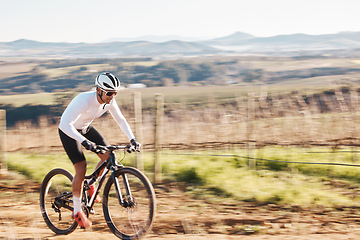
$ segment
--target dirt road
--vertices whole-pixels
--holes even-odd
[[[229,200],[224,201],[196,199],[181,191],[178,185],[172,184],[156,189],[158,206],[156,219],[151,233],[144,239],[192,239],[196,240],[205,239],[243,239],[247,240],[260,239],[284,239],[288,240],[297,239],[301,240],[308,239],[360,239],[360,211],[356,208],[339,208],[335,210],[325,208],[305,209],[298,206],[282,207],[275,205],[257,206],[252,203],[237,202]],[[32,182],[16,174],[12,173],[0,175],[0,239],[89,239],[104,240],[117,239],[109,230],[103,218],[101,204],[96,205],[96,213],[90,216],[94,226],[89,230],[78,229],[69,236],[58,236],[48,229],[43,220],[39,208],[39,184]]]

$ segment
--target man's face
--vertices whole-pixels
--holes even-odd
[[[117,91],[108,91],[102,90],[99,88],[97,88],[98,94],[100,94],[101,98],[100,101],[101,99],[104,103],[109,104],[116,95],[117,95]]]

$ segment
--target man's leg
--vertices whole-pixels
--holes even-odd
[[[100,160],[97,164],[95,168],[96,169],[105,161],[106,161],[107,158],[108,160],[109,154],[107,151],[105,154],[98,154],[98,155],[100,159]],[[95,192],[95,183],[89,186],[90,187],[89,192],[91,198]],[[101,203],[101,199],[99,195],[95,198],[95,202],[99,203],[100,201]],[[99,176],[101,176],[104,170],[103,168],[99,173]]]
[[[86,216],[83,212],[81,208],[81,196],[84,178],[86,173],[86,165],[87,167],[86,161],[82,161],[74,164],[75,170],[75,175],[72,183],[73,193],[74,215],[74,216],[77,221],[80,225],[81,226],[85,228],[90,228],[92,224],[92,223]]]
[[[84,136],[91,141],[92,141],[98,145],[102,145],[105,146],[109,145],[108,141],[92,126],[90,126],[87,133]],[[98,154],[100,160],[96,166],[96,168],[95,169],[99,167],[103,162],[109,158],[109,152],[105,152],[104,154]],[[100,174],[100,176],[102,172],[101,170]]]
[[[95,169],[96,169],[105,161],[109,158],[109,152],[105,152],[104,154],[98,154],[98,155],[100,159],[100,160],[97,164]],[[102,170],[99,175],[101,175],[103,171],[104,170]]]
[[[83,187],[83,183],[86,172],[87,165],[86,161],[82,161],[74,164],[75,171],[75,175],[73,179],[72,186],[73,192],[73,196],[82,198],[81,197],[81,192]]]
[[[91,227],[92,223],[86,216],[83,212],[81,206],[81,196],[84,178],[86,173],[87,164],[82,149],[81,143],[80,143],[66,135],[66,134],[59,129],[59,135],[65,151],[69,157],[73,164],[75,169],[75,175],[73,179],[72,186],[73,191],[74,217],[80,226],[87,228]]]

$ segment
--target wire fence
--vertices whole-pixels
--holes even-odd
[[[200,156],[205,157],[203,156],[214,157],[222,157],[241,158],[249,160],[263,161],[272,162],[282,163],[295,164],[301,164],[320,165],[324,165],[343,166],[356,167],[360,167],[360,164],[339,163],[323,162],[314,162],[294,161],[285,160],[267,159],[263,158],[251,157],[243,155],[231,154],[207,154],[181,153],[160,153],[158,154],[165,155],[169,155],[190,156]]]
[[[360,104],[359,90],[354,88],[339,88],[329,91],[305,94],[295,92],[287,93],[266,91],[262,90],[251,92],[244,91],[234,96],[227,98],[219,98],[215,95],[210,94],[199,102],[168,102],[165,96],[162,116],[161,133],[161,138],[158,143],[159,149],[180,149],[184,150],[229,149],[240,148],[247,149],[248,153],[246,156],[236,156],[251,160],[264,161],[280,161],[263,158],[254,158],[252,153],[256,149],[268,146],[291,146],[306,147],[313,146],[339,150],[343,147],[351,147],[355,149],[360,145],[360,112],[358,111]],[[50,119],[43,115],[35,126],[32,122],[18,122],[14,127],[6,130],[7,138],[5,149],[9,152],[22,151],[33,152],[46,151],[63,151],[57,132],[57,124],[51,124],[59,121],[59,117]],[[154,150],[156,145],[154,141],[157,126],[155,111],[147,109],[141,113],[141,123],[142,141],[145,150]],[[126,143],[128,140],[115,123],[108,115],[94,122],[94,126],[112,143]],[[135,115],[134,107],[130,105],[122,109],[123,113],[133,129],[137,129],[138,120]],[[288,163],[304,163],[295,161],[288,161]],[[351,166],[357,166],[357,164],[344,164]],[[345,165],[341,164],[331,163],[331,165]]]

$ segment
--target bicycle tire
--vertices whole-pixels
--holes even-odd
[[[122,176],[126,175],[129,183],[133,199],[134,206],[125,207],[119,204],[119,203],[114,185],[114,181],[112,176],[110,176],[104,189],[103,198],[103,213],[109,228],[118,238],[127,240],[138,239],[144,236],[151,228],[154,220],[156,209],[156,201],[155,192],[152,185],[146,176],[136,168],[126,167],[114,172],[119,181],[119,185],[121,193],[124,199],[128,199],[126,195],[123,178]]]
[[[78,225],[76,221],[72,218],[72,211],[61,206],[55,204],[55,198],[68,193],[71,193],[72,189],[72,183],[73,177],[71,173],[67,170],[58,168],[50,171],[45,177],[42,183],[40,191],[40,206],[43,217],[48,227],[55,233],[61,235],[65,235],[69,234],[75,230]],[[72,194],[65,197],[61,197],[61,200],[66,201],[70,208],[72,204]]]

